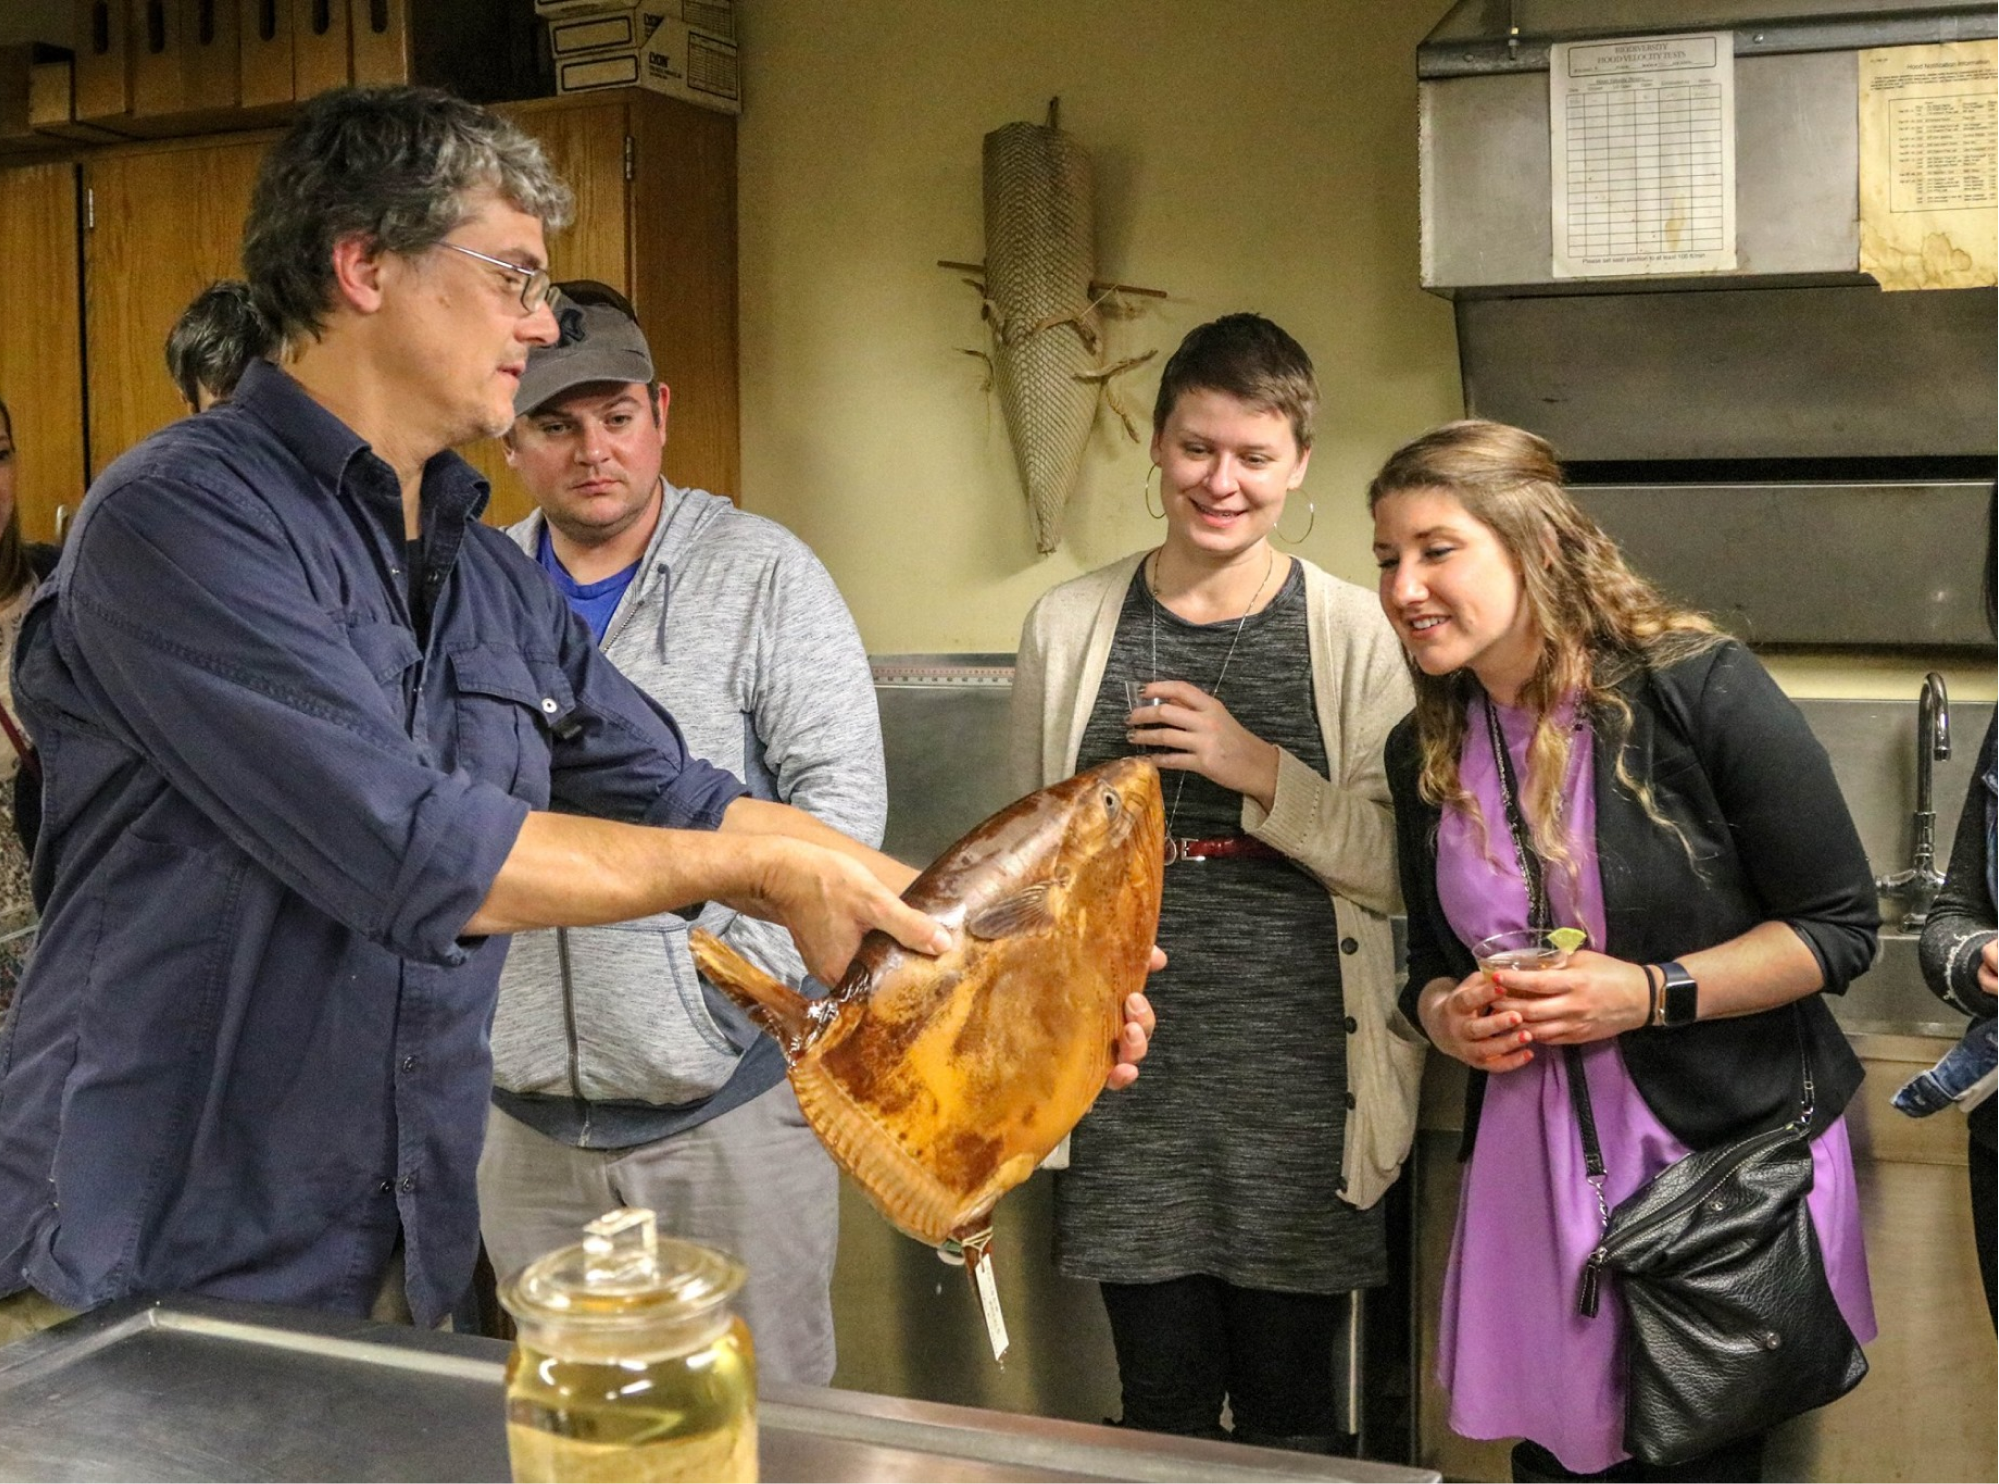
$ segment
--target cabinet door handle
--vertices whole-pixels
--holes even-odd
[[[54,530],[56,543],[59,544],[63,541],[69,519],[70,509],[68,505],[64,504],[57,507],[55,513]]]

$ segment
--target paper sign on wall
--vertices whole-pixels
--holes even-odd
[[[1707,273],[1736,268],[1733,37],[1725,32],[1556,44],[1549,49],[1553,276],[1560,278]]]
[[[1887,290],[1985,287],[1999,280],[1999,92],[1999,42],[1989,39],[1860,51],[1858,75],[1860,266]]]

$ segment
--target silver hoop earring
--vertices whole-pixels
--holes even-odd
[[[1152,474],[1159,471],[1160,466],[1150,465],[1142,480],[1142,495],[1148,515],[1157,520],[1163,520],[1165,516],[1163,505],[1163,493],[1160,502],[1160,508],[1155,512],[1152,503]]]
[[[1296,539],[1284,537],[1280,530],[1273,528],[1272,536],[1284,544],[1291,546],[1297,546],[1309,537],[1315,524],[1316,514],[1315,502],[1308,501],[1308,524],[1306,532]]]

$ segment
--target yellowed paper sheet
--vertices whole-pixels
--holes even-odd
[[[1860,269],[1876,278],[1884,290],[1967,288],[1999,284],[1999,81],[1999,42],[1988,39],[1860,51],[1858,76]]]

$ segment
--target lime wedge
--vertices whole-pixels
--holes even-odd
[[[1551,930],[1547,935],[1548,943],[1564,953],[1569,953],[1583,946],[1587,940],[1587,934],[1583,929],[1572,927],[1564,927]]]

